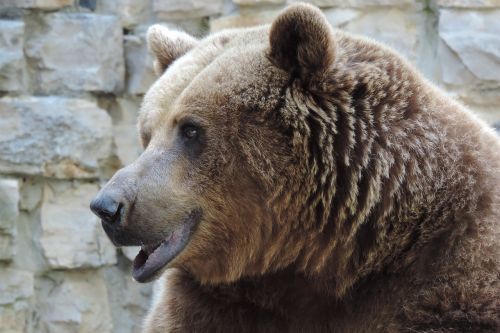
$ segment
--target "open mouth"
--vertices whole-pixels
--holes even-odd
[[[198,212],[192,212],[184,223],[172,231],[164,240],[151,244],[143,245],[133,262],[133,268],[132,275],[135,280],[142,283],[152,281],[172,259],[176,257],[186,246],[192,233],[200,217]]]

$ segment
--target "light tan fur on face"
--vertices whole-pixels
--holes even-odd
[[[181,31],[170,30],[164,26],[158,24],[151,26],[148,30],[147,35],[148,45],[150,49],[156,56],[154,64],[154,68],[157,75],[161,75],[165,70],[173,61],[186,53],[197,45],[198,41],[191,36]]]
[[[195,76],[207,66],[217,54],[221,52],[221,45],[215,42],[204,42],[203,53],[198,49],[189,53],[177,62],[166,72],[160,71],[159,78],[148,91],[143,102],[139,118],[139,128],[142,137],[149,136],[158,127],[167,124],[172,125],[176,117],[170,112],[179,96],[191,82]],[[181,41],[185,34],[178,34],[178,32],[166,30],[162,27],[156,25],[148,30],[149,42],[150,47],[156,55],[158,61],[164,56],[162,52],[163,48],[167,48],[172,44],[179,43],[182,45],[189,43],[190,39],[186,41]],[[177,58],[171,58],[169,64]]]

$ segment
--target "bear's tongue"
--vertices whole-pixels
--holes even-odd
[[[133,263],[133,269],[132,274],[134,279],[139,282],[148,282],[152,280],[161,269],[167,265],[184,247],[188,241],[189,233],[189,226],[184,224],[172,232],[166,239],[159,243],[147,245],[143,245],[140,250]]]

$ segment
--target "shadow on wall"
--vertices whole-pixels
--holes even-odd
[[[3,0],[0,4],[0,324],[3,332],[137,332],[149,303],[152,286],[135,284],[130,277],[130,260],[136,253],[135,249],[115,250],[102,231],[99,222],[88,209],[88,204],[100,185],[118,168],[132,161],[141,153],[135,123],[142,96],[155,79],[152,68],[152,59],[145,45],[145,31],[150,24],[158,21],[201,37],[211,31],[269,23],[286,4],[286,0],[42,0]],[[332,25],[356,33],[367,35],[399,50],[434,82],[468,105],[500,131],[500,0],[446,0],[421,1],[405,0],[316,0],[311,2],[321,7]]]

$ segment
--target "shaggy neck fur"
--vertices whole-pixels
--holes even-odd
[[[292,144],[296,159],[279,184],[270,202],[281,226],[274,231],[275,252],[267,252],[265,267],[295,267],[296,271],[315,281],[315,285],[338,298],[362,278],[374,272],[398,270],[411,264],[418,256],[421,249],[441,232],[451,227],[455,215],[474,208],[479,198],[473,193],[477,180],[468,179],[460,183],[453,179],[455,173],[454,159],[462,152],[446,152],[451,148],[440,131],[444,131],[435,115],[430,113],[432,97],[421,94],[419,88],[425,82],[416,82],[418,77],[396,59],[390,59],[374,68],[370,61],[372,50],[361,50],[358,56],[350,50],[350,59],[340,57],[338,67],[349,71],[333,71],[327,76],[305,87],[303,82],[296,80],[285,89],[283,107],[279,111],[282,124],[292,135]],[[462,205],[449,206],[453,202],[462,202]],[[471,170],[478,166],[468,165]]]

